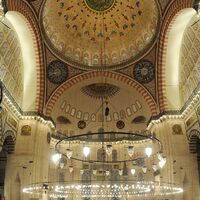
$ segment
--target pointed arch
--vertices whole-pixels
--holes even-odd
[[[157,55],[158,55],[157,67],[158,71],[157,76],[158,100],[159,100],[160,112],[164,112],[165,111],[170,110],[173,105],[173,100],[168,98],[169,96],[170,90],[174,92],[173,93],[172,98],[177,96],[174,89],[173,91],[173,87],[169,87],[174,85],[174,81],[177,83],[176,74],[175,74],[171,74],[172,77],[168,77],[170,76],[170,70],[167,68],[169,67],[173,67],[176,69],[176,73],[177,73],[177,67],[179,66],[174,66],[175,62],[177,65],[177,60],[171,63],[167,63],[167,59],[169,62],[172,57],[169,57],[176,54],[169,53],[169,48],[170,42],[169,44],[170,34],[177,29],[176,32],[177,34],[178,31],[179,35],[177,39],[180,44],[181,37],[187,24],[195,12],[192,8],[193,2],[193,0],[173,0],[175,1],[171,1],[165,13],[164,18],[163,24],[161,29]],[[175,39],[175,35],[173,34],[171,39],[171,44]],[[178,48],[173,48],[176,52],[177,55],[180,48],[181,47]],[[182,27],[178,26],[177,25],[178,21],[181,22]],[[172,105],[169,105],[171,101]],[[177,105],[173,106],[177,108]],[[173,80],[173,77],[175,78],[175,80]]]
[[[29,34],[30,38],[29,39],[30,44],[28,53],[29,52],[31,55],[30,50],[31,45],[33,47],[32,58],[34,54],[34,69],[29,68],[28,72],[26,73],[25,78],[28,82],[28,83],[25,89],[27,92],[25,91],[24,103],[24,107],[23,105],[25,111],[33,111],[42,112],[43,110],[44,99],[45,89],[45,67],[43,52],[43,46],[39,29],[37,20],[36,19],[33,9],[24,1],[20,0],[7,0],[7,5],[8,11],[6,14],[6,16],[12,24],[19,34],[18,34],[22,39],[21,33],[23,33],[19,26],[19,22],[24,28],[24,35]],[[35,78],[34,82],[35,86],[33,87],[33,83],[31,83],[33,75]],[[33,102],[26,100],[30,99],[30,95],[32,95]],[[28,87],[32,87],[35,89],[30,93],[30,88]],[[29,66],[25,66],[26,69]],[[26,57],[28,56],[26,52]],[[27,47],[28,49],[28,44]],[[33,73],[30,72],[32,71]]]
[[[69,80],[65,82],[57,88],[51,96],[47,103],[46,108],[46,115],[50,116],[55,104],[59,98],[66,90],[70,88],[74,85],[82,81],[93,78],[102,77],[107,77],[121,82],[125,84],[130,87],[134,88],[143,98],[149,107],[151,111],[152,116],[156,116],[158,114],[157,105],[154,99],[148,90],[143,86],[142,85],[131,78],[125,75],[120,74],[115,72],[107,71],[92,71],[85,73],[72,78]]]
[[[5,146],[8,153],[8,154],[12,154],[13,153],[15,149],[16,135],[13,131],[9,130],[8,129],[0,139],[0,146]]]

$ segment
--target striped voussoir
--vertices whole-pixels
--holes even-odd
[[[200,143],[200,131],[199,131],[195,129],[194,129],[190,131],[189,136],[189,147],[190,153],[195,154],[193,153],[197,153],[197,145],[199,141]]]
[[[43,51],[42,41],[38,24],[37,20],[32,9],[26,1],[20,0],[7,0],[7,6],[9,11],[15,11],[20,13],[24,16],[27,26],[32,34],[32,38],[34,43],[34,47],[36,60],[36,78],[37,76],[36,83],[36,94],[35,107],[35,111],[41,112],[43,109],[44,98],[45,90],[45,83],[44,60],[43,55],[44,49]]]
[[[57,88],[58,89],[54,92],[50,98],[47,103],[46,109],[46,113],[49,117],[50,116],[54,106],[57,101],[62,94],[68,89],[74,85],[82,81],[93,78],[102,77],[106,77],[112,79],[117,80],[123,83],[128,85],[130,87],[134,88],[144,99],[147,103],[152,113],[152,116],[156,116],[158,114],[157,110],[157,106],[155,101],[153,97],[151,95],[146,88],[145,88],[139,83],[129,77],[115,72],[105,71],[91,71],[93,72],[88,72],[84,74],[79,75],[67,81]]]
[[[192,8],[193,2],[193,0],[175,0],[171,1],[166,12],[165,13],[164,18],[161,29],[157,56],[158,54],[158,59],[157,66],[158,72],[157,76],[158,80],[157,85],[158,83],[158,91],[159,101],[160,111],[163,112],[168,110],[168,103],[166,91],[166,57],[168,45],[168,40],[170,32],[174,24],[174,23],[179,15],[181,10],[185,8]]]
[[[14,132],[10,130],[9,130],[5,132],[0,139],[0,145],[3,146],[4,144],[4,147],[6,150],[8,154],[12,154],[14,152],[15,148],[15,146],[16,136]]]

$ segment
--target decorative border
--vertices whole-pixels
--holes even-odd
[[[46,115],[49,116],[50,116],[52,111],[55,104],[59,98],[66,90],[70,88],[74,85],[88,79],[100,77],[105,77],[120,81],[128,85],[128,86],[133,88],[142,95],[142,96],[149,106],[150,109],[152,113],[152,116],[154,116],[158,114],[157,107],[156,103],[154,99],[151,95],[146,88],[139,83],[134,80],[129,78],[129,77],[115,72],[105,71],[92,71],[77,76],[67,81],[63,84],[57,88],[51,96],[46,105]]]
[[[151,122],[151,121],[160,119],[161,118],[164,116],[171,115],[171,116],[174,115],[174,116],[176,115],[180,115],[180,118],[185,118],[183,117],[187,116],[185,115],[196,108],[194,106],[190,106],[192,105],[198,101],[200,94],[200,82],[193,92],[186,102],[180,110],[172,110],[164,111],[160,112],[157,116],[150,117],[152,118],[148,121],[148,126]],[[181,116],[182,115],[184,116]]]
[[[197,113],[196,115],[196,110],[194,110],[185,121],[185,124],[186,130],[190,129],[193,125],[194,127],[194,125],[198,120]]]
[[[7,7],[9,11],[16,11],[20,13],[25,17],[27,26],[31,32],[34,43],[36,60],[36,76],[37,74],[36,83],[37,81],[36,90],[35,110],[41,112],[43,109],[44,98],[45,90],[45,71],[43,55],[43,46],[41,41],[42,41],[38,25],[38,23],[32,9],[29,6],[25,1],[21,0],[7,0]]]
[[[199,102],[200,100],[200,83],[199,83],[195,90],[194,90],[192,94],[181,109],[179,110],[174,110],[164,111],[156,116],[151,117],[147,124],[147,129],[150,130],[154,124],[158,124],[161,123],[166,120],[171,119],[175,119],[186,120],[186,118],[195,110],[197,113],[197,110],[200,106]],[[199,121],[199,115],[198,117],[196,123]]]
[[[2,108],[4,103],[8,103],[9,107],[14,110],[15,116],[19,119],[33,119],[43,121],[44,123],[47,122],[53,127],[55,127],[55,124],[51,117],[47,116],[40,112],[33,112],[35,111],[27,112],[23,112],[19,106],[16,102],[15,100],[6,88],[4,84],[2,82],[3,92],[3,97]],[[1,132],[1,128],[0,126],[0,130]]]
[[[165,67],[166,61],[167,48],[168,44],[169,34],[173,26],[176,19],[179,15],[179,11],[185,8],[192,7],[193,1],[194,0],[173,0],[169,5],[167,9],[166,10],[163,23],[161,29],[159,40],[157,55],[158,56],[157,67],[158,72],[157,75],[158,95],[160,110],[162,112],[166,111],[168,108],[168,104],[166,92],[166,65]]]

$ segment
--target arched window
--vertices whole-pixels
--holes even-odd
[[[112,161],[117,161],[117,150],[114,149],[112,152]]]
[[[98,148],[97,155],[97,160],[100,161],[104,161],[106,158],[106,152],[104,148],[100,148],[99,150]]]

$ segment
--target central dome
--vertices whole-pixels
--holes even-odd
[[[46,43],[56,56],[75,67],[87,69],[114,69],[123,67],[128,63],[136,62],[150,50],[155,41],[159,26],[160,10],[156,0],[145,0],[141,1],[131,0],[81,0],[66,0],[58,1],[46,0],[43,4],[43,8],[40,15],[41,25]]]
[[[94,11],[101,12],[109,10],[114,5],[115,1],[116,0],[84,0],[86,4],[90,9]]]

